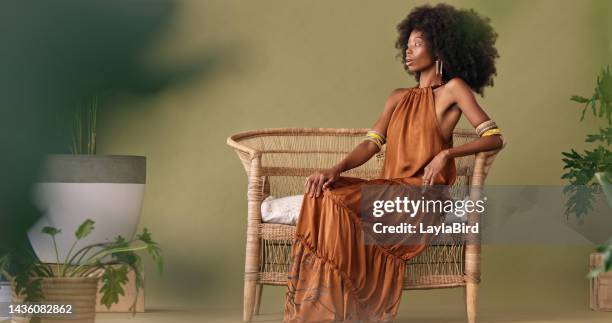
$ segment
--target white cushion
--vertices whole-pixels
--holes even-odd
[[[303,199],[303,195],[294,195],[290,196],[277,198],[273,196],[269,196],[263,200],[261,206],[262,222],[295,225],[300,212]]]
[[[276,223],[281,224],[296,225],[299,216],[304,195],[294,195],[285,197],[277,198],[273,196],[269,196],[263,200],[261,206],[262,222],[267,223]],[[463,215],[463,216],[456,215],[451,212],[446,214],[445,223],[463,222],[467,221],[467,216]]]

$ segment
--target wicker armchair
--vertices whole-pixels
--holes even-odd
[[[263,285],[285,285],[290,264],[290,253],[295,234],[295,226],[261,222],[261,203],[269,194],[278,197],[303,194],[304,178],[316,170],[330,167],[346,155],[362,140],[368,129],[308,128],[277,128],[242,132],[230,136],[226,143],[236,151],[248,176],[248,203],[243,320],[248,322],[259,310]],[[459,239],[454,243],[432,244],[417,256],[407,261],[403,289],[424,289],[465,287],[467,317],[470,323],[476,322],[477,287],[480,281],[480,235],[469,236],[470,243],[466,243],[466,239]],[[499,149],[456,158],[457,179],[451,190],[453,196],[462,198],[468,194],[474,199],[478,198],[486,177]],[[385,149],[359,167],[345,172],[341,175],[371,179],[378,178],[384,161]],[[474,130],[456,129],[453,136],[455,147],[478,138]],[[479,221],[478,214],[469,214],[468,225]]]

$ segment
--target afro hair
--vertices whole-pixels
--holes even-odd
[[[463,79],[473,91],[484,97],[484,86],[493,86],[493,76],[497,75],[495,60],[499,55],[495,46],[497,35],[490,24],[490,19],[481,16],[472,9],[458,9],[443,2],[432,7],[428,4],[414,8],[397,26],[399,35],[395,47],[401,51],[397,56],[401,56],[404,69],[407,70],[405,54],[409,37],[413,30],[421,31],[424,35],[429,52],[433,57],[443,59],[443,83],[455,77]],[[420,77],[420,72],[415,72],[415,77],[418,83]]]

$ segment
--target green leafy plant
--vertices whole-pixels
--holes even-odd
[[[73,128],[71,152],[74,154],[96,154],[96,148],[97,119],[98,103],[98,97],[94,96],[85,106],[78,106],[76,110],[73,122]]]
[[[607,120],[607,127],[598,129],[598,133],[586,135],[585,143],[598,143],[597,147],[591,150],[585,150],[582,154],[577,152],[573,149],[569,152],[562,152],[565,172],[561,178],[569,180],[570,184],[565,186],[563,190],[564,194],[569,195],[566,205],[565,214],[569,217],[570,213],[580,218],[592,211],[595,194],[600,192],[603,188],[608,195],[610,182],[606,180],[612,177],[612,154],[609,148],[612,141],[612,76],[607,65],[597,78],[597,84],[593,94],[590,98],[574,95],[569,100],[584,104],[580,120],[584,120],[586,112],[590,108],[594,116]],[[587,278],[593,278],[602,272],[612,270],[612,237],[597,247],[596,251],[603,255],[603,264],[589,272]],[[609,206],[611,197],[607,196]]]
[[[573,213],[578,219],[592,211],[595,196],[602,188],[595,178],[595,174],[599,172],[612,172],[612,155],[609,148],[612,141],[612,76],[607,65],[598,77],[594,93],[590,98],[574,95],[569,100],[584,104],[580,120],[584,119],[586,111],[590,108],[594,116],[607,119],[608,126],[604,128],[600,128],[598,133],[587,135],[585,141],[589,143],[598,143],[596,148],[579,153],[573,149],[569,152],[562,152],[565,172],[561,178],[568,180],[570,184],[565,186],[563,190],[564,194],[569,195],[566,205],[565,213],[568,217]]]
[[[119,235],[113,241],[87,245],[75,250],[78,242],[88,236],[94,229],[94,221],[87,219],[75,231],[75,240],[62,263],[60,260],[55,237],[62,231],[53,227],[46,227],[42,229],[42,233],[49,235],[54,246],[57,259],[57,263],[53,265],[42,262],[35,258],[26,263],[20,262],[12,262],[11,256],[7,254],[0,257],[0,269],[3,275],[14,283],[17,295],[23,296],[25,302],[37,302],[42,300],[41,282],[44,277],[100,277],[102,282],[101,290],[102,296],[100,302],[108,308],[117,303],[120,295],[124,295],[124,286],[128,281],[128,273],[131,269],[135,274],[135,283],[137,294],[130,309],[135,312],[135,307],[138,294],[143,285],[143,261],[137,252],[146,251],[157,265],[157,269],[161,273],[163,269],[163,261],[160,247],[153,241],[150,233],[146,228],[129,241]],[[9,272],[12,263],[16,268],[13,276]]]

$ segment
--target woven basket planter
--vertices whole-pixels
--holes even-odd
[[[590,280],[590,309],[597,311],[612,311],[612,272],[605,272]],[[590,256],[590,268],[592,269],[601,266],[603,262],[603,255],[600,253],[592,253]]]
[[[56,323],[64,322],[77,323],[91,323],[95,322],[95,316],[97,289],[99,278],[95,277],[83,277],[81,278],[43,278],[41,283],[42,287],[42,292],[44,299],[40,303],[47,304],[72,305],[72,314],[47,314],[41,317],[41,323],[49,322]],[[25,316],[24,315],[12,317],[12,323],[28,323],[32,315]],[[13,304],[23,304],[23,298],[16,295],[13,286]]]

